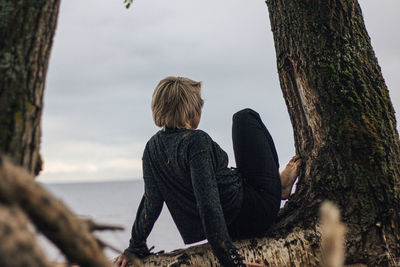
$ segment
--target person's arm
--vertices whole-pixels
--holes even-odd
[[[244,266],[242,257],[232,242],[228,232],[219,196],[218,187],[215,175],[215,171],[212,163],[211,148],[210,142],[206,136],[199,135],[194,141],[189,151],[189,162],[191,178],[199,212],[205,233],[213,251],[219,261],[224,267],[237,266]]]
[[[129,243],[129,247],[125,251],[125,252],[133,254],[141,258],[149,255],[150,253],[146,244],[146,240],[152,229],[155,222],[158,218],[162,209],[164,201],[154,180],[150,165],[149,159],[145,149],[143,157],[143,174],[145,186],[145,191],[138,209],[135,221],[132,228],[131,237]]]

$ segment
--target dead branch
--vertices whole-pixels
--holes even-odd
[[[95,238],[90,231],[88,224],[81,220],[75,215],[59,200],[54,197],[42,186],[35,181],[31,174],[20,167],[13,164],[10,160],[0,154],[0,202],[10,205],[18,205],[28,216],[34,225],[62,251],[70,262],[78,264],[82,266],[93,266],[100,267],[112,265],[105,256]]]
[[[16,206],[8,207],[0,204],[0,235],[1,239],[0,246],[0,266],[14,267],[27,266],[37,266],[50,267],[51,265],[46,259],[45,255],[38,245],[35,236],[28,228],[28,219],[22,211]]]

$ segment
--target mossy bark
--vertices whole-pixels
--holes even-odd
[[[39,154],[41,131],[41,116],[43,104],[43,94],[46,74],[52,42],[56,26],[60,0],[0,0],[0,134],[0,150],[11,157],[13,161],[26,168],[31,172],[37,174],[41,170],[42,162]]]
[[[340,206],[343,218],[349,229],[347,236],[347,263],[363,263],[373,266],[383,266],[393,264],[393,258],[399,258],[400,254],[399,220],[400,166],[400,147],[393,107],[367,32],[364,23],[360,6],[356,0],[345,1],[341,0],[320,1],[314,0],[293,1],[289,0],[267,0],[276,52],[280,83],[294,130],[296,151],[302,158],[304,162],[296,193],[290,200],[281,214],[282,224],[302,225],[306,228],[316,222],[318,203],[326,199],[332,200]]]

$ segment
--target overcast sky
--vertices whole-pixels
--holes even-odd
[[[150,107],[151,95],[159,80],[169,75],[189,77],[203,82],[202,92],[205,102],[200,128],[206,131],[229,155],[233,166],[234,162],[231,140],[231,117],[234,112],[248,106],[259,112],[275,141],[281,165],[285,165],[294,153],[292,128],[279,84],[275,58],[275,53],[266,4],[261,0],[200,0],[137,0],[129,10],[124,9],[123,1],[85,0],[62,1],[58,25],[51,56],[44,101],[42,149],[45,165],[39,181],[51,182],[112,180],[141,178],[141,158],[146,141],[159,129],[153,124]],[[400,60],[400,37],[398,33],[400,0],[360,0],[366,24],[396,110],[400,110],[399,76]]]

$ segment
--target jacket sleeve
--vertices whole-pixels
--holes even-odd
[[[124,252],[132,253],[142,258],[150,254],[150,253],[146,244],[147,237],[148,237],[152,229],[155,222],[158,218],[162,209],[164,201],[154,180],[153,177],[148,156],[145,149],[142,161],[143,167],[143,174],[145,187],[145,191],[140,204],[137,212],[135,221],[132,228],[131,237],[129,242],[129,246]]]
[[[215,175],[210,138],[203,135],[199,135],[194,139],[189,151],[189,164],[192,184],[198,208],[204,231],[214,253],[222,265],[226,267],[235,266],[245,266],[242,262],[242,258],[238,251],[234,246],[228,232],[219,196],[218,186]]]

